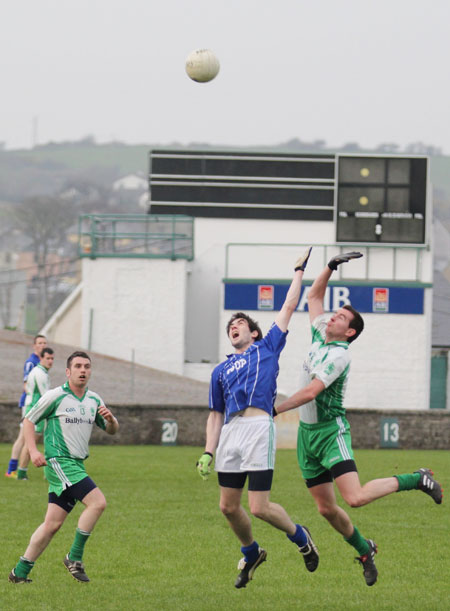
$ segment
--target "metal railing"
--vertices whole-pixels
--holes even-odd
[[[235,277],[233,273],[232,252],[242,248],[255,249],[261,248],[280,249],[287,249],[295,247],[301,251],[312,245],[315,252],[321,251],[322,266],[324,266],[331,257],[339,253],[354,251],[362,252],[364,256],[362,260],[363,270],[354,278],[355,282],[359,280],[366,282],[371,279],[370,268],[372,259],[383,250],[389,253],[390,265],[390,273],[386,274],[385,281],[405,281],[420,282],[423,274],[423,255],[429,249],[425,246],[410,246],[402,245],[396,246],[380,244],[334,244],[278,243],[227,243],[225,257],[225,279],[236,277],[240,277],[239,272]],[[408,277],[403,277],[398,260],[400,252],[409,251],[411,255],[409,261]],[[335,280],[340,280],[342,271],[339,267]]]
[[[78,234],[78,251],[80,257],[95,259],[100,257],[119,258],[147,258],[182,259],[193,260],[193,217],[178,215],[116,214],[89,214],[80,216]]]

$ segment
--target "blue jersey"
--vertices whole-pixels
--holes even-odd
[[[263,339],[255,342],[243,353],[236,353],[227,356],[227,360],[215,367],[211,376],[209,399],[209,406],[210,410],[218,411],[225,414],[225,423],[229,422],[233,415],[251,406],[262,409],[272,416],[277,389],[276,382],[279,370],[279,356],[286,343],[287,332],[282,332],[280,328],[274,323],[269,331]]]
[[[24,384],[28,378],[28,376],[32,369],[40,363],[40,357],[33,353],[32,353],[25,362],[24,367],[24,371],[23,380]],[[19,407],[21,408],[25,405],[26,393],[24,390],[19,401]]]

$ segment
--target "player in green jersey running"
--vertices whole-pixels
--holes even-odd
[[[442,503],[442,488],[432,477],[433,473],[429,469],[421,468],[413,473],[372,480],[362,486],[359,479],[352,449],[349,423],[346,418],[343,402],[350,364],[348,347],[362,332],[364,325],[361,315],[348,304],[329,317],[324,314],[323,302],[328,281],[338,265],[363,255],[353,252],[333,257],[314,282],[308,294],[308,307],[312,330],[312,345],[302,371],[301,389],[277,407],[277,414],[300,406],[300,420],[297,449],[298,461],[308,488],[316,503],[318,510],[358,553],[358,559],[362,566],[366,583],[369,587],[376,582],[378,574],[374,561],[377,546],[372,540],[364,538],[352,523],[349,516],[337,503],[333,483],[334,479],[343,499],[352,507],[360,507],[394,492],[418,489],[430,495],[437,504]]]
[[[39,364],[30,371],[25,385],[26,391],[26,395],[24,407],[24,416],[26,416],[33,406],[36,404],[43,394],[48,391],[50,386],[49,373],[54,361],[54,353],[53,349],[49,347],[45,347],[41,354]],[[30,459],[27,445],[24,443],[20,456],[17,474],[17,480],[23,481],[28,479],[28,466]],[[45,426],[45,421],[42,421],[35,426],[36,436],[36,442],[39,442]]]
[[[91,372],[91,359],[85,352],[75,352],[68,358],[66,371],[67,381],[63,386],[47,391],[24,418],[24,434],[33,464],[37,467],[45,466],[45,474],[49,484],[48,507],[44,522],[35,531],[24,554],[9,575],[9,581],[16,583],[30,583],[28,576],[38,557],[42,554],[77,502],[81,501],[85,507],[79,518],[74,541],[69,552],[63,560],[64,564],[74,578],[81,582],[89,582],[82,560],[85,544],[106,506],[105,496],[87,474],[84,467],[84,460],[88,457],[89,441],[94,424],[105,430],[108,434],[115,434],[119,427],[117,420],[98,395],[87,388]],[[46,424],[44,435],[45,456],[37,449],[35,439],[35,425],[44,420]]]

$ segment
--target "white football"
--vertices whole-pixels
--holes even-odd
[[[207,49],[198,49],[191,52],[187,57],[185,66],[186,72],[191,79],[197,82],[202,82],[200,83],[208,82],[215,78],[219,72],[220,66],[219,61],[211,50]]]

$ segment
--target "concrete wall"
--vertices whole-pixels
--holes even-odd
[[[177,374],[182,374],[185,355],[185,329],[187,262],[183,260],[107,258],[83,259],[82,327],[81,331],[82,345],[87,349],[118,358],[131,360],[133,350],[136,363]]]
[[[396,447],[400,449],[434,449],[446,450],[450,449],[450,413],[438,410],[416,411],[386,411],[354,409],[349,411],[347,415],[351,425],[353,448],[376,449],[382,447]],[[110,406],[120,423],[120,432],[114,436],[109,436],[95,426],[92,438],[92,443],[116,445],[139,444],[162,444],[163,422],[175,420],[177,431],[176,445],[204,446],[205,440],[205,426],[209,411],[206,407],[167,406],[163,408],[156,406]],[[19,417],[16,403],[0,403],[0,443],[13,443],[17,434]],[[295,412],[276,417],[278,448],[296,448],[297,421]],[[392,430],[391,442],[386,444],[383,431],[386,420]],[[10,416],[14,413],[18,418]]]

